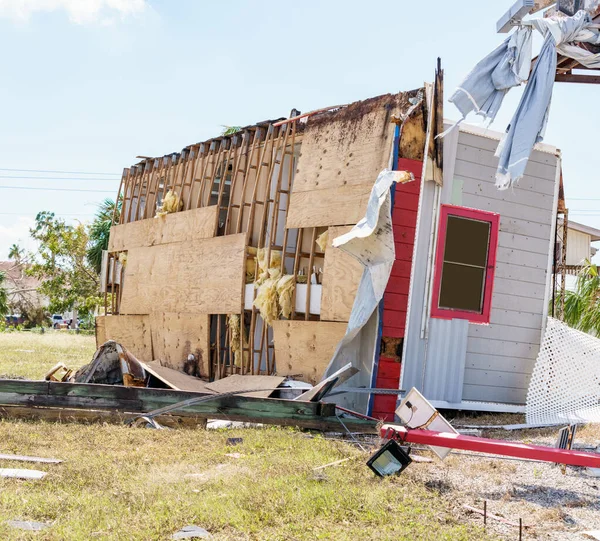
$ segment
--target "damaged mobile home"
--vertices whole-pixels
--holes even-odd
[[[121,343],[141,361],[150,361],[212,381],[234,374],[277,374],[314,384],[349,361],[361,371],[350,381],[352,387],[399,390],[416,387],[437,407],[509,411],[523,404],[545,323],[550,292],[561,164],[559,151],[547,145],[536,145],[520,182],[505,192],[495,188],[497,134],[463,125],[443,138],[442,73],[438,68],[435,83],[413,91],[387,95],[303,115],[294,110],[288,118],[262,122],[158,158],[148,158],[124,171],[120,192],[124,205],[111,231],[103,272],[105,315],[96,318],[97,345],[110,339]],[[333,397],[341,405],[388,420],[393,420],[398,394],[372,394],[355,390]]]

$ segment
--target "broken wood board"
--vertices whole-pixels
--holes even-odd
[[[351,363],[348,363],[337,371],[321,381],[312,388],[294,399],[295,400],[318,401],[325,398],[326,395],[335,387],[346,381],[360,371],[357,368],[353,367]]]
[[[328,244],[325,252],[322,285],[321,310],[321,321],[337,321],[348,322],[364,268],[360,262],[340,248],[332,245],[333,239],[348,232],[352,227],[329,227]]]
[[[43,463],[47,463],[56,464],[64,462],[59,459],[39,457],[28,456],[7,454],[0,454],[0,460],[4,460],[24,462]]]
[[[297,228],[344,225],[354,225],[364,217],[373,184],[376,178],[375,176],[369,184],[346,187],[337,187],[320,190],[292,193],[291,195],[286,224],[286,228]]]
[[[320,381],[328,365],[339,342],[345,334],[347,324],[340,322],[302,321],[297,320],[291,321],[279,320],[273,322],[274,344],[276,357],[276,371],[278,376],[291,376],[314,385]]]
[[[180,313],[151,313],[150,322],[154,359],[160,361],[162,366],[171,368],[175,370],[182,371],[190,354],[195,356],[199,377],[210,377],[210,316],[206,314]]]
[[[81,384],[19,380],[0,380],[0,416],[10,416],[14,418],[51,419],[52,415],[64,421],[79,420],[107,420],[111,422],[149,412],[203,395],[199,393],[160,389],[94,384]],[[344,429],[335,415],[335,404],[267,398],[259,398],[235,395],[220,396],[204,395],[211,400],[187,406],[162,417],[168,419],[172,416],[189,419],[194,422],[201,418],[292,426],[322,430],[340,430]],[[359,419],[349,419],[343,421],[352,432],[376,433],[376,422]],[[157,417],[159,423],[164,424],[162,420]]]
[[[161,217],[140,220],[111,227],[108,248],[109,252],[129,250],[133,248],[148,247],[175,242],[181,242],[214,237],[216,220],[217,206],[212,206],[174,213]]]
[[[40,471],[38,470],[20,469],[0,468],[0,477],[7,478],[13,478],[29,480],[39,480],[43,478],[47,475],[47,472]]]
[[[129,249],[120,312],[126,314],[149,314],[156,311],[163,312],[214,314],[238,313],[242,306],[242,292],[245,279],[244,259],[246,246],[246,234],[241,234],[140,248]]]
[[[145,370],[152,375],[173,389],[176,390],[214,394],[211,390],[206,387],[207,383],[201,379],[189,375],[165,366],[161,366],[159,361],[152,362],[143,364]]]
[[[243,375],[235,374],[206,385],[208,389],[219,394],[232,392],[249,391],[240,395],[243,396],[249,396],[263,398],[268,398],[273,392],[265,389],[276,389],[285,379],[285,377],[261,375]],[[249,392],[254,390],[258,392]]]
[[[123,346],[140,361],[148,361],[153,359],[152,340],[149,315],[110,315],[96,317],[97,334],[100,328],[103,332],[103,336],[97,335],[97,343],[101,345],[109,340],[113,340]]]

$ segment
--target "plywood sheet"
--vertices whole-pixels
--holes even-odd
[[[337,187],[319,190],[292,193],[291,195],[286,224],[286,228],[298,228],[343,225],[354,225],[365,215],[372,186],[377,177],[373,177],[369,184],[346,187]]]
[[[135,357],[141,361],[148,361],[153,359],[152,342],[150,327],[149,316],[145,315],[112,315],[108,316],[100,316],[96,318],[97,330],[97,342],[99,337],[98,332],[98,328],[104,328],[104,333],[101,344],[109,340],[114,340],[123,346],[132,353]]]
[[[160,361],[162,365],[179,371],[183,370],[188,355],[192,354],[196,357],[198,369],[201,377],[210,377],[209,315],[205,314],[177,313],[152,313],[150,319],[154,359]]]
[[[392,121],[392,115],[400,116],[411,107],[409,99],[417,94],[413,91],[394,95],[388,94],[352,104],[336,111],[311,117],[304,132],[302,145],[293,184],[286,226],[290,228],[354,224],[364,216],[369,195],[373,184],[381,171],[388,167],[394,138],[395,125]]]
[[[174,369],[164,366],[158,361],[153,361],[149,363],[143,363],[144,369],[155,377],[160,380],[171,388],[175,390],[198,392],[210,394],[214,394],[214,392],[206,388],[206,382],[199,378],[193,377]]]
[[[217,393],[226,393],[233,392],[258,390],[255,392],[245,392],[241,395],[263,398],[267,398],[271,395],[273,391],[267,389],[276,389],[285,379],[284,377],[260,375],[243,375],[235,374],[206,385],[207,388]]]
[[[141,220],[111,227],[108,251],[119,251],[142,247],[147,247],[174,242],[180,242],[213,237],[215,232],[217,207],[211,206],[170,214],[163,217]]]
[[[328,365],[339,342],[345,333],[347,324],[339,322],[305,321],[289,321],[279,320],[273,322],[274,342],[276,357],[276,371],[279,376],[293,376],[314,385],[321,380],[325,370]]]
[[[399,114],[410,106],[406,93],[392,95],[388,94],[357,102],[331,113],[319,115],[309,118],[305,131],[293,186],[293,192],[301,192],[346,186],[371,185],[381,170],[388,166],[395,128],[395,124],[391,122],[391,116]]]
[[[335,238],[348,232],[352,227],[329,227],[329,234],[328,243],[325,253],[322,286],[321,309],[321,321],[348,321],[356,295],[357,289],[363,273],[364,266],[353,257],[337,247],[333,247],[332,243]]]
[[[245,279],[244,259],[245,245],[245,233],[235,235],[148,247],[131,249],[128,254],[120,312],[126,314],[149,314],[155,312],[165,312],[208,314],[223,314],[238,313],[242,306],[242,291]]]

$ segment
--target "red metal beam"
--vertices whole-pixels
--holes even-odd
[[[600,454],[591,453],[540,446],[455,434],[438,432],[419,429],[407,429],[398,425],[387,424],[382,426],[380,433],[382,438],[395,439],[401,442],[407,442],[447,448],[464,450],[551,462],[583,467],[600,468]]]

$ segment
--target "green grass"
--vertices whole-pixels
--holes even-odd
[[[208,529],[216,540],[436,540],[488,540],[483,530],[460,521],[452,510],[453,502],[426,486],[413,474],[377,479],[365,465],[369,455],[342,441],[332,441],[300,431],[282,428],[242,429],[218,431],[197,429],[157,430],[102,424],[90,425],[0,420],[0,452],[61,458],[66,462],[56,465],[0,461],[0,467],[41,469],[49,473],[42,481],[26,481],[0,478],[0,540],[164,540],[186,525],[194,524]],[[58,360],[73,368],[89,362],[95,349],[93,337],[61,333],[1,333],[0,338],[0,374],[40,379]],[[26,532],[8,527],[5,520],[30,520],[52,523],[44,532]],[[312,468],[350,456],[351,460],[316,472]],[[228,437],[243,437],[243,444],[232,447],[225,443]],[[227,453],[241,453],[241,458],[227,457]]]
[[[244,429],[222,431],[184,430],[160,431],[120,426],[10,422],[0,422],[1,451],[66,459],[59,465],[27,465],[5,462],[2,467],[33,467],[49,472],[41,482],[0,479],[0,516],[4,519],[47,521],[53,524],[40,535],[21,532],[0,523],[0,539],[88,540],[93,539],[153,540],[165,539],[185,525],[195,524],[208,529],[217,540],[369,540],[485,540],[482,530],[460,524],[448,510],[448,503],[407,476],[377,479],[365,465],[367,455],[344,442],[332,441],[284,428]],[[317,476],[312,468],[346,457],[353,460],[325,469]],[[233,447],[225,445],[227,437],[243,437],[243,444]],[[227,457],[231,452],[242,453],[241,458]]]
[[[21,378],[38,380],[43,379],[46,373],[59,362],[63,362],[68,368],[77,368],[90,362],[96,349],[94,336],[73,333],[65,331],[48,331],[43,334],[35,332],[6,332],[0,333],[0,378]]]

